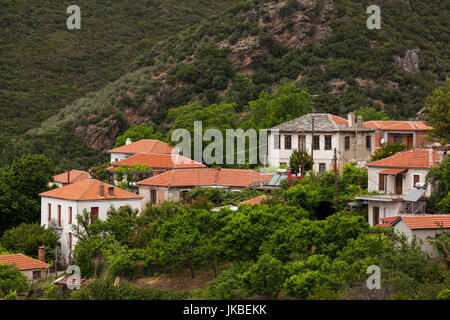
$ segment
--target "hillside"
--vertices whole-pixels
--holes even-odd
[[[273,91],[282,83],[290,82],[309,92],[313,98],[315,111],[342,115],[363,106],[370,106],[385,110],[390,117],[397,119],[415,118],[433,88],[442,83],[450,71],[448,26],[450,7],[449,1],[426,1],[378,0],[382,14],[382,30],[368,30],[366,26],[366,8],[372,1],[291,0],[286,1],[251,1],[242,3],[220,16],[211,18],[159,43],[132,63],[125,75],[100,90],[75,101],[44,122],[40,128],[29,132],[25,138],[29,141],[43,141],[41,151],[31,143],[37,152],[47,152],[45,144],[55,146],[54,140],[63,129],[65,135],[73,134],[91,148],[102,151],[112,146],[115,138],[133,123],[150,122],[161,132],[166,134],[172,124],[167,112],[175,107],[196,102],[204,106],[221,102],[236,102],[236,112],[245,114],[247,102],[256,99],[262,90]]]
[[[152,47],[155,43],[192,25],[204,18],[221,12],[233,4],[235,0],[192,0],[188,1],[166,0],[134,0],[114,1],[110,0],[94,1],[80,0],[75,3],[81,8],[81,30],[67,31],[66,20],[69,16],[65,9],[74,2],[47,0],[37,1],[14,0],[0,0],[0,114],[0,133],[20,134],[36,126],[74,100],[99,89],[108,83],[115,80],[125,72],[128,65],[139,53]]]

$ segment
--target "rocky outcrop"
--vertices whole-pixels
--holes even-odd
[[[103,120],[103,121],[96,125],[90,124],[86,126],[79,126],[75,128],[75,135],[79,137],[85,144],[97,150],[101,151],[105,151],[109,149],[114,143],[116,138],[120,131],[121,125],[120,120],[115,118],[113,116],[109,116]]]
[[[419,69],[419,49],[416,49],[412,50],[407,50],[404,57],[394,56],[394,60],[395,64],[402,68],[406,71],[412,73],[416,73]]]

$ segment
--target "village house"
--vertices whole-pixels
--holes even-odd
[[[427,239],[432,238],[443,231],[450,231],[450,214],[440,215],[434,215],[420,214],[418,215],[402,215],[390,218],[384,219],[387,222],[383,225],[392,227],[397,234],[405,234],[410,242],[414,237],[423,241],[421,248],[425,252],[429,253],[431,257],[435,258],[439,256],[439,252],[437,250]]]
[[[127,179],[127,175],[131,175],[138,181],[160,174],[169,170],[178,169],[206,168],[206,165],[180,155],[162,154],[146,154],[135,154],[123,160],[115,162],[107,169],[114,178],[114,183],[116,184]],[[117,170],[120,166],[124,166],[128,168],[132,168],[136,165],[144,165],[152,170],[148,171],[132,171],[122,172]]]
[[[380,148],[387,143],[397,142],[406,146],[408,150],[415,148],[431,147],[433,143],[427,140],[428,132],[434,128],[427,125],[422,121],[380,121],[376,120],[372,121],[364,122],[364,126],[368,127],[375,130],[375,147],[376,149]]]
[[[45,263],[45,253],[43,248],[39,248],[38,260],[27,256],[22,254],[10,254],[0,255],[0,264],[10,264],[15,265],[22,274],[30,281],[35,281],[47,277],[50,266],[49,264]]]
[[[371,225],[378,225],[379,219],[397,216],[401,213],[412,213],[425,212],[425,202],[422,197],[429,197],[432,192],[432,186],[425,183],[426,175],[432,167],[438,166],[444,155],[439,151],[431,149],[413,149],[406,151],[397,153],[390,157],[368,163],[368,192],[378,192],[378,195],[371,195],[357,196],[356,199],[368,201],[368,218]]]
[[[72,233],[72,226],[77,224],[77,215],[83,213],[83,209],[91,213],[91,222],[97,219],[106,220],[108,210],[112,207],[117,209],[128,205],[133,209],[141,209],[141,197],[135,194],[95,179],[87,179],[45,192],[39,194],[41,197],[41,225],[47,227],[54,227],[60,236],[58,247],[61,254],[62,264],[66,264],[68,261],[73,248],[77,240]]]
[[[54,181],[50,182],[50,186],[56,185],[59,187],[61,187],[65,185],[75,183],[82,180],[87,179],[91,178],[90,177],[89,173],[84,171],[78,170],[72,170],[53,176],[53,180]]]
[[[186,193],[196,187],[213,187],[222,188],[229,191],[240,191],[245,188],[263,186],[269,181],[272,175],[267,174],[265,175],[253,170],[230,169],[214,168],[207,168],[203,169],[173,170],[144,180],[137,183],[139,187],[139,195],[144,196],[143,205],[149,202],[154,204],[158,204],[164,201],[183,201]]]
[[[353,113],[350,113],[347,120],[343,118],[330,114],[324,114],[314,113],[303,116],[268,129],[268,161],[270,166],[278,167],[283,164],[288,165],[290,157],[294,150],[304,150],[312,156],[314,161],[313,170],[317,172],[323,172],[334,168],[334,149],[336,149],[337,155],[337,166],[340,171],[346,162],[357,162],[361,165],[365,163],[370,157],[374,151],[374,130],[370,128],[363,126],[361,116],[355,121]]]
[[[144,139],[134,142],[132,142],[130,138],[127,138],[125,145],[117,148],[112,149],[107,151],[111,156],[111,164],[127,158],[133,155],[138,154],[146,153],[159,154],[179,154],[176,148],[170,146],[166,143],[158,140],[150,139]]]

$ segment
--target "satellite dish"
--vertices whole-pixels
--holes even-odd
[[[381,144],[384,145],[385,144],[385,140],[383,137],[381,140]]]

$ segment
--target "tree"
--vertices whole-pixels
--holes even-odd
[[[92,178],[95,179],[105,182],[109,182],[109,173],[107,169],[108,168],[112,165],[110,164],[112,163],[106,162],[90,168],[89,173]]]
[[[434,128],[429,132],[429,136],[435,141],[436,141],[444,145],[450,144],[450,77],[446,79],[446,83],[447,84],[434,90],[432,94],[428,99],[425,109],[425,123]]]
[[[398,152],[406,150],[406,146],[400,143],[396,142],[390,142],[378,149],[377,149],[371,159],[371,161],[374,161],[389,157],[393,155]]]
[[[426,179],[427,183],[433,184],[434,190],[432,196],[428,199],[431,206],[434,211],[438,211],[444,213],[450,212],[450,157],[446,156],[438,167],[433,167],[427,175]]]
[[[159,132],[155,132],[153,127],[149,124],[143,123],[139,125],[134,124],[127,130],[121,135],[116,138],[116,142],[113,148],[116,148],[125,145],[127,138],[130,138],[132,142],[135,142],[144,139],[150,139],[163,140],[163,135]]]
[[[15,291],[20,292],[24,291],[27,287],[27,279],[15,266],[11,265],[4,264],[0,264],[0,298],[4,297],[11,293]]]
[[[292,174],[297,174],[301,172],[302,166],[304,166],[304,172],[311,170],[313,165],[313,161],[311,157],[306,151],[296,150],[292,153],[292,154],[289,161],[289,164]]]
[[[40,200],[39,193],[49,190],[48,183],[54,174],[54,166],[53,162],[42,155],[26,155],[20,158],[15,158],[12,164],[0,168],[0,234],[12,227],[17,226],[22,223],[31,223],[39,221],[40,213]]]
[[[241,278],[244,287],[247,291],[249,295],[256,294],[268,295],[272,297],[277,297],[286,276],[286,271],[281,261],[267,254],[265,254],[260,257],[256,263],[251,266],[249,270],[242,275]]]
[[[361,115],[363,119],[363,121],[380,120],[391,120],[384,110],[380,110],[380,111],[372,107],[361,107],[356,111],[355,116],[357,117]]]
[[[272,95],[266,92],[262,92],[259,97],[259,99],[249,102],[248,108],[251,116],[245,124],[245,127],[256,129],[265,129],[270,128],[276,125],[302,116],[313,111],[313,104],[310,95],[305,91],[300,91],[295,85],[287,83],[279,88],[276,94]]]
[[[21,253],[34,258],[38,258],[38,248],[42,246],[46,249],[46,261],[49,262],[54,260],[54,251],[59,238],[58,234],[51,228],[47,229],[44,227],[37,224],[22,224],[17,227],[6,231],[2,236],[1,241],[7,251],[17,253]]]

